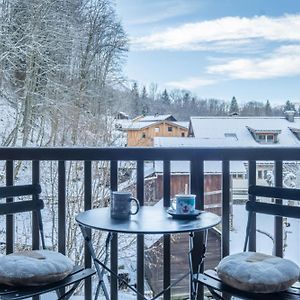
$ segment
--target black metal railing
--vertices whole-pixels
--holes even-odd
[[[199,200],[204,198],[204,161],[222,161],[222,229],[221,252],[222,256],[229,255],[230,193],[230,161],[248,161],[248,185],[256,184],[256,161],[273,161],[275,172],[275,186],[282,186],[283,161],[300,161],[300,148],[275,148],[268,147],[246,148],[231,148],[0,148],[0,161],[6,161],[6,182],[1,184],[14,185],[14,161],[32,161],[32,183],[38,183],[43,175],[40,170],[40,162],[47,161],[58,161],[58,250],[64,254],[66,250],[66,200],[66,161],[84,161],[84,210],[92,208],[92,161],[110,161],[110,190],[118,190],[118,161],[137,161],[137,196],[141,204],[144,205],[144,162],[149,161],[163,161],[163,169],[164,173],[163,188],[164,206],[170,206],[170,187],[171,171],[170,162],[177,160],[190,161],[190,192],[197,195],[197,209],[203,209],[204,202]],[[140,293],[144,294],[144,239],[141,234],[137,239],[137,263],[140,267],[137,276],[137,288]],[[170,236],[166,235],[163,240],[164,275],[163,286],[168,287],[171,281]],[[275,253],[279,256],[283,256],[282,218],[275,218]],[[6,253],[12,252],[14,248],[14,228],[13,219],[8,216],[6,224]],[[118,235],[114,234],[111,243],[111,268],[115,273],[118,269]],[[111,277],[111,299],[118,299],[118,281]],[[87,280],[85,284],[85,299],[92,299],[92,288],[91,281]],[[256,232],[252,229],[249,244],[249,250],[256,250]],[[33,245],[36,249],[39,244],[38,234],[33,223],[32,239]],[[87,267],[91,267],[91,257],[85,248],[85,263]],[[171,293],[169,289],[164,295],[164,299],[171,299]],[[255,220],[252,227],[256,227]]]

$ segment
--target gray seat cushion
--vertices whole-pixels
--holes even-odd
[[[61,280],[71,273],[74,265],[70,259],[60,253],[46,250],[34,250],[32,251],[17,252],[4,256],[0,257],[0,283],[1,283],[13,286],[36,286],[50,283]]]
[[[285,290],[297,281],[299,276],[299,269],[298,265],[289,260],[265,254],[253,252],[243,252],[227,256],[222,260],[217,267],[217,273],[221,280],[229,285],[241,290],[257,293],[268,293],[277,292]]]

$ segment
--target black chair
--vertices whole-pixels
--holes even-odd
[[[54,291],[56,292],[58,299],[69,299],[77,288],[81,281],[95,274],[95,271],[91,269],[84,269],[83,267],[75,266],[72,272],[65,279],[49,284],[40,286],[12,287],[5,285],[0,285],[0,299],[23,299]],[[42,221],[41,210],[44,206],[43,200],[39,199],[39,195],[41,192],[41,188],[39,184],[34,184],[32,185],[12,186],[0,187],[0,198],[8,198],[24,196],[32,196],[32,200],[27,200],[15,202],[1,203],[0,206],[0,215],[10,215],[23,212],[32,212],[37,221],[42,247],[44,249],[46,249]]]
[[[276,203],[270,203],[254,201],[256,196],[279,199],[296,200],[300,201],[300,189],[293,189],[259,186],[251,186],[249,189],[249,195],[251,200],[246,203],[246,209],[248,212],[248,220],[246,230],[246,236],[243,250],[245,253],[249,241],[249,237],[252,226],[253,214],[259,213],[276,216],[294,218],[300,219],[300,207],[296,206],[290,206]],[[232,298],[230,297],[237,297],[240,299],[267,300],[289,300],[300,299],[300,285],[297,283],[285,291],[274,293],[256,293],[243,291],[235,288],[223,282],[218,276],[216,270],[208,270],[201,274],[195,274],[193,279],[196,284],[201,284],[207,287],[214,299],[221,300],[225,299],[227,300]]]

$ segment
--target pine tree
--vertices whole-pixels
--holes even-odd
[[[295,106],[293,103],[288,100],[287,100],[283,109],[283,111],[296,111]]]
[[[162,94],[161,99],[163,105],[168,106],[170,105],[170,100],[167,90],[165,89]]]
[[[132,102],[132,113],[136,116],[140,115],[141,111],[141,106],[139,94],[138,87],[138,85],[135,81],[131,90]]]
[[[272,114],[272,110],[269,100],[267,100],[265,107],[265,115],[268,116],[272,116],[273,112]]]
[[[231,115],[238,114],[239,112],[239,107],[236,99],[234,95],[233,97],[230,104],[229,114]]]
[[[147,93],[146,88],[147,87],[143,86],[141,98],[142,106],[142,113],[143,115],[147,115],[149,111],[148,100],[149,100],[148,97]]]

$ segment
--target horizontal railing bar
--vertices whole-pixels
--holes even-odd
[[[4,160],[64,160],[68,161],[75,160],[135,160],[190,160],[202,158],[200,160],[244,160],[285,160],[287,161],[300,160],[300,147],[278,147],[274,148],[268,147],[248,147],[232,148],[226,147],[218,148],[214,147],[182,148],[7,148],[2,147],[0,150],[0,157]]]

